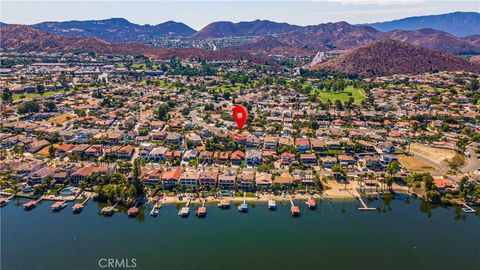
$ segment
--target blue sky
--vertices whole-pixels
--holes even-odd
[[[169,1],[161,0],[139,1],[94,1],[90,0],[82,1],[67,0],[59,1],[44,1],[0,0],[0,21],[8,23],[31,24],[46,21],[53,21],[103,19],[115,17],[121,17],[138,24],[156,24],[170,20],[183,22],[197,30],[214,21],[248,21],[256,19],[264,19],[301,25],[309,25],[329,22],[346,21],[350,23],[365,23],[397,19],[412,16],[439,14],[457,11],[480,11],[480,1],[476,0],[451,1],[441,0],[434,1],[430,0],[340,0],[280,1],[267,0],[261,1],[233,1],[229,0],[209,1],[192,0],[188,1]]]

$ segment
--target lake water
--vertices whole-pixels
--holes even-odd
[[[301,218],[293,218],[290,214],[288,204],[279,204],[276,212],[268,211],[266,204],[254,204],[246,214],[239,213],[234,205],[228,210],[222,210],[213,205],[208,206],[208,218],[200,219],[193,215],[194,207],[189,218],[177,217],[178,205],[164,205],[156,218],[148,215],[150,205],[143,209],[136,218],[128,218],[125,213],[118,212],[110,218],[99,215],[99,206],[91,201],[78,216],[71,213],[71,203],[61,212],[53,213],[50,209],[51,202],[44,202],[30,211],[24,211],[19,200],[1,208],[1,269],[100,269],[99,260],[108,258],[129,260],[129,267],[135,259],[136,269],[460,269],[480,269],[480,216],[473,214],[465,214],[455,207],[433,207],[429,204],[418,200],[373,201],[368,205],[380,207],[380,211],[362,212],[357,210],[358,201],[322,201],[316,211],[309,211],[303,203],[297,202],[302,212]]]

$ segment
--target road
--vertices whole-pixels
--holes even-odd
[[[465,173],[469,173],[474,171],[480,168],[480,160],[479,160],[475,151],[479,146],[479,144],[473,143],[469,145],[468,145],[466,149],[466,152],[470,152],[470,156],[468,160],[467,161],[466,166],[465,166],[460,170]]]

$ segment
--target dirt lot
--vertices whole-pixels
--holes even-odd
[[[73,115],[69,114],[65,113],[67,114],[63,114],[53,117],[52,117],[48,119],[48,122],[55,124],[59,123],[60,124],[67,122],[73,119],[74,117]]]
[[[438,148],[432,147],[425,145],[416,143],[412,143],[410,147],[410,151],[421,155],[437,163],[441,164],[445,166],[448,166],[448,161],[453,159],[456,155],[458,159],[458,152],[457,152],[453,150]]]
[[[401,154],[402,155],[398,155],[399,162],[406,168],[411,171],[414,171],[418,173],[429,173],[434,174],[438,171],[437,170],[422,160],[414,156],[408,156]]]

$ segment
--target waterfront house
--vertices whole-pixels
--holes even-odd
[[[241,165],[242,161],[244,161],[245,157],[245,153],[239,150],[238,150],[236,151],[235,151],[231,154],[230,161],[232,165],[236,165],[237,166]]]
[[[163,173],[161,177],[162,185],[163,189],[169,189],[173,188],[176,184],[178,184],[180,177],[184,171],[184,169],[180,167],[174,167],[176,168],[171,168]]]
[[[248,191],[253,191],[255,188],[255,175],[253,170],[251,170],[245,169],[238,177],[239,187],[241,190]]]
[[[219,174],[218,170],[214,169],[210,169],[206,170],[200,171],[199,176],[199,183],[202,188],[207,189],[213,189],[216,187]]]
[[[218,180],[218,185],[219,189],[224,190],[234,190],[236,185],[236,172],[232,170],[233,171],[226,171],[226,172],[219,175]]]
[[[198,171],[194,170],[186,170],[188,171],[184,171],[180,176],[179,181],[180,186],[185,188],[186,187],[190,187],[197,188],[199,185],[199,179],[200,175]]]
[[[309,166],[313,166],[318,165],[318,162],[316,157],[315,154],[311,153],[307,153],[309,154],[301,154],[300,157],[301,162],[305,165]]]
[[[156,162],[158,162],[162,161],[166,159],[166,152],[169,150],[165,147],[158,147],[154,148],[149,152],[147,156],[148,160]]]
[[[333,157],[324,157],[320,158],[320,159],[324,168],[332,168],[337,162],[337,158]]]
[[[272,174],[267,173],[263,172],[258,172],[255,177],[255,180],[256,188],[260,190],[265,190],[270,189],[270,188],[273,183],[272,178]]]

